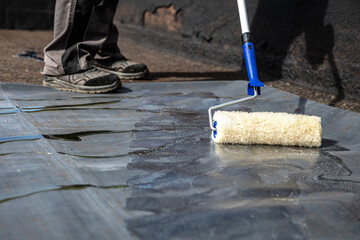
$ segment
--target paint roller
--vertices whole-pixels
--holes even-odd
[[[255,56],[254,46],[249,26],[245,0],[238,0],[238,6],[242,31],[243,50],[249,82],[247,91],[249,96],[245,98],[210,107],[208,111],[209,115],[210,128],[212,129],[212,138],[214,142],[225,144],[245,144],[250,145],[254,144],[275,145],[291,146],[312,147],[321,147],[321,117],[277,112],[241,112],[235,111],[231,112],[223,111],[216,111],[213,117],[212,111],[232,105],[255,99],[257,96],[261,95],[261,87],[265,87],[258,77]]]

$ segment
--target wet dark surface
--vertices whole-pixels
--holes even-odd
[[[62,92],[42,87],[0,83],[0,129],[0,239],[353,239],[357,239],[360,233],[360,115],[326,106],[271,88],[264,88],[263,95],[256,100],[228,108],[229,110],[298,112],[322,117],[323,129],[323,140],[321,149],[309,148],[266,146],[245,146],[215,145],[210,139],[207,111],[208,107],[238,98],[244,97],[246,82],[208,82],[129,84],[125,90],[105,95],[86,95]]]

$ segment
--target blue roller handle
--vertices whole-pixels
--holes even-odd
[[[257,89],[259,95],[261,94],[260,87],[262,87],[265,85],[259,80],[258,76],[256,62],[255,55],[254,46],[252,42],[247,42],[243,44],[243,51],[249,80],[248,91],[248,95],[254,95],[254,88]]]

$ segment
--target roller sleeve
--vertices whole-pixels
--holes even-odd
[[[245,144],[250,145],[254,144],[277,145],[292,146],[315,147],[321,147],[321,134],[322,130],[321,125],[321,118],[316,116],[309,116],[305,115],[284,113],[264,112],[255,112],[251,113],[245,112],[237,112],[217,111],[214,115],[214,120],[216,123],[216,135],[212,136],[214,142],[228,144]]]

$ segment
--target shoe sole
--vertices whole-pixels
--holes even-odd
[[[63,91],[82,93],[93,94],[97,94],[110,92],[121,88],[122,86],[120,81],[116,81],[112,84],[110,85],[96,86],[82,86],[69,83],[59,79],[55,77],[46,77],[48,78],[43,80],[43,86],[57,89]]]
[[[149,73],[148,69],[140,73],[123,73],[115,71],[100,67],[96,66],[97,69],[106,72],[111,73],[116,75],[122,80],[134,80],[146,77]]]

